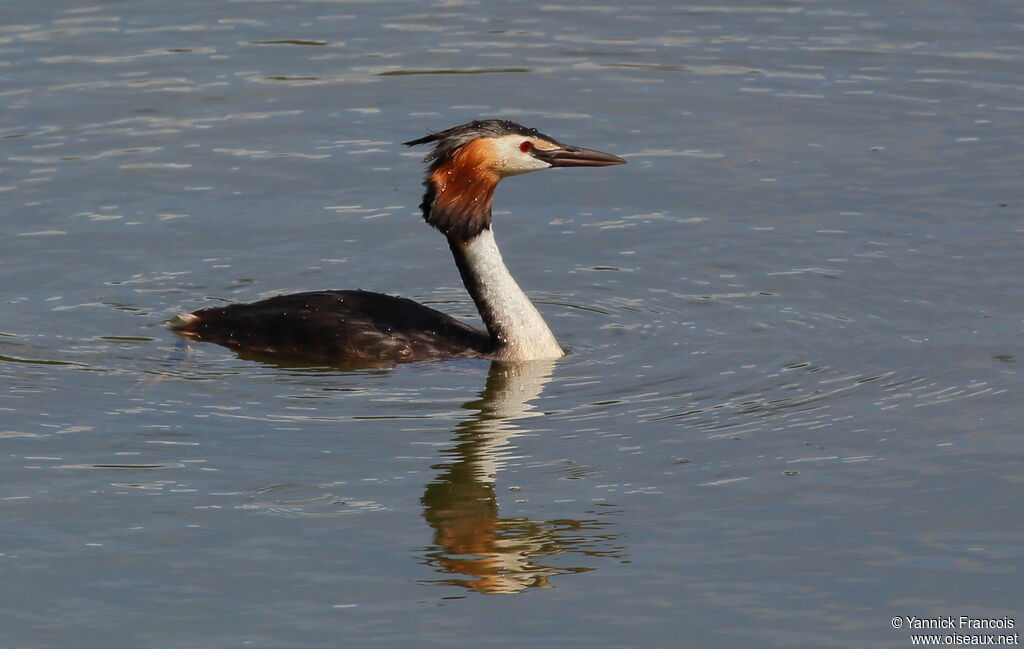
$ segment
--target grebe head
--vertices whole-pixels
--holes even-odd
[[[429,165],[425,182],[426,191],[421,208],[426,221],[450,237],[462,241],[467,241],[489,227],[491,219],[491,201],[496,184],[503,178],[556,167],[593,167],[625,164],[625,160],[614,155],[564,144],[532,128],[528,128],[509,120],[490,119],[474,121],[407,142],[408,146],[434,142],[434,148],[424,159]]]

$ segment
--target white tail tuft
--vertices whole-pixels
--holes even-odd
[[[200,320],[200,318],[194,314],[190,313],[179,313],[172,318],[168,323],[172,329],[184,329],[194,324]]]

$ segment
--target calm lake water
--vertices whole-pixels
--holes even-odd
[[[1014,0],[564,3],[157,1],[86,3],[40,0],[10,4],[0,27],[0,276],[4,292],[0,333],[0,645],[14,649],[81,647],[115,649],[478,647],[659,648],[910,647],[910,631],[891,628],[895,616],[1022,617],[1024,225],[1024,5]],[[495,231],[512,270],[571,353],[557,362],[504,367],[462,360],[354,372],[255,362],[208,343],[182,349],[163,323],[176,312],[305,289],[362,288],[412,297],[477,322],[443,240],[418,217],[423,154],[399,143],[481,116],[511,118],[571,143],[624,155],[626,167],[560,170],[507,180],[496,193]]]

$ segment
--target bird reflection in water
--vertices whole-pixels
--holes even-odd
[[[426,553],[427,563],[452,577],[432,582],[460,586],[486,594],[515,593],[534,587],[550,587],[550,579],[555,575],[590,571],[593,567],[568,567],[548,565],[541,558],[570,553],[591,556],[621,557],[621,549],[613,546],[615,537],[607,532],[608,523],[596,520],[532,520],[519,517],[501,518],[496,493],[496,473],[515,451],[509,440],[522,431],[516,421],[540,415],[531,404],[551,377],[555,361],[542,360],[518,363],[493,362],[480,399],[463,406],[477,412],[455,428],[454,448],[446,452],[453,460],[433,466],[442,472],[426,488],[422,500],[424,517],[434,531],[434,546]]]

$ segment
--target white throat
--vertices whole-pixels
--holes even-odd
[[[520,361],[561,358],[564,353],[542,316],[513,278],[504,263],[491,229],[485,229],[467,242],[450,241],[451,246],[464,281],[489,331],[496,343],[495,356],[497,360]]]

